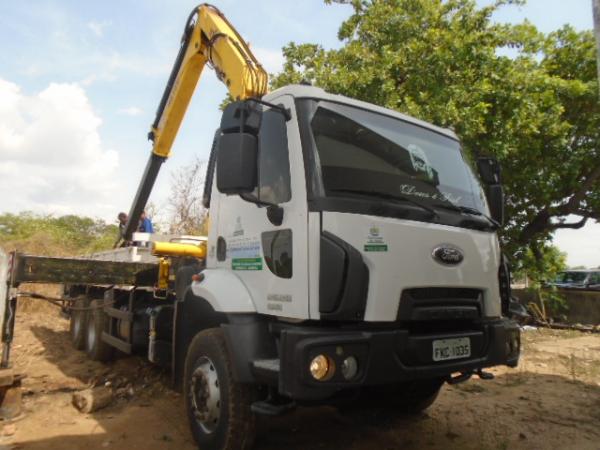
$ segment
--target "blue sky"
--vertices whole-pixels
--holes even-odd
[[[30,0],[0,2],[0,212],[28,209],[40,212],[89,214],[112,220],[119,210],[128,210],[150,150],[146,137],[177,50],[184,22],[197,1],[177,0],[116,1]],[[214,0],[216,4],[249,42],[259,58],[271,73],[277,71],[282,62],[281,47],[290,42],[315,42],[327,47],[338,47],[337,32],[339,25],[352,11],[348,5],[324,5],[322,0],[272,0],[249,2]],[[207,158],[212,135],[219,121],[218,107],[227,92],[208,69],[201,80],[173,150],[173,156],[163,168],[152,199],[159,206],[165,203],[171,171],[190,162],[194,157]],[[499,22],[517,22],[528,19],[543,31],[549,32],[568,22],[578,29],[592,28],[591,0],[530,0],[524,7],[506,6],[494,18]],[[599,226],[585,232],[600,239]],[[479,5],[491,3],[480,0]]]

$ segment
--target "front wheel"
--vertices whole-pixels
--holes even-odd
[[[393,416],[397,413],[404,414],[417,414],[422,412],[428,408],[435,402],[444,383],[444,378],[438,378],[434,379],[417,380],[389,385],[373,386],[364,387],[353,401],[343,403],[337,407],[341,413],[348,414],[359,414],[376,412],[381,413],[386,416],[390,415]]]
[[[444,379],[436,378],[437,379],[417,380],[401,384],[395,387],[393,396],[389,400],[388,406],[396,408],[405,413],[419,413],[427,409],[435,402],[444,383]]]
[[[233,364],[221,328],[203,330],[195,336],[188,349],[185,363],[184,380],[185,405],[193,437],[202,450],[246,450],[251,448],[254,440],[256,424],[255,417],[250,408],[254,393],[252,386],[238,383],[233,379]]]

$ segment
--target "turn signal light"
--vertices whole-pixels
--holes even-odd
[[[333,376],[335,370],[335,366],[332,359],[325,355],[321,354],[312,359],[309,368],[310,368],[310,372],[314,379],[321,381],[325,381],[329,379]]]

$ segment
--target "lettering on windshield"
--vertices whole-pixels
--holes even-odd
[[[427,192],[419,191],[416,186],[407,184],[399,185],[400,192],[404,195],[411,195],[417,197],[424,198],[437,201],[447,201],[456,204],[461,202],[462,197],[451,193],[445,192]]]

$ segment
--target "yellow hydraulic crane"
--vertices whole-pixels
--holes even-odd
[[[187,20],[178,53],[148,137],[153,143],[153,148],[129,214],[122,238],[129,241],[139,222],[140,216],[146,204],[162,164],[169,156],[174,141],[198,81],[206,64],[214,69],[218,77],[226,86],[231,96],[236,100],[261,97],[267,93],[268,85],[268,75],[251,51],[248,45],[221,12],[215,7],[209,4],[201,4],[192,11]]]

